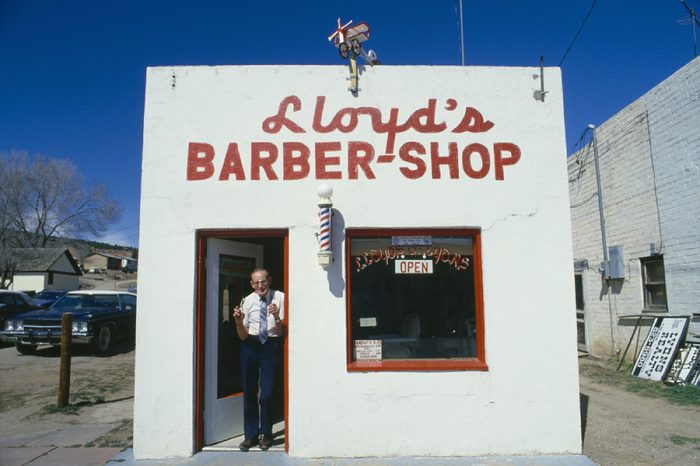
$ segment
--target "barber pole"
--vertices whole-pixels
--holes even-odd
[[[333,260],[333,254],[331,246],[332,232],[331,224],[332,208],[332,202],[330,198],[333,192],[331,187],[325,183],[318,186],[317,193],[320,198],[318,205],[319,231],[317,235],[319,243],[318,262],[320,266],[327,267]]]
[[[329,207],[319,205],[319,244],[320,242],[319,250],[322,252],[326,251],[330,251],[331,243],[331,226],[330,222],[331,214],[331,208]]]

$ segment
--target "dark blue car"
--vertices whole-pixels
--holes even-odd
[[[90,344],[100,355],[109,352],[114,341],[121,338],[131,338],[135,335],[136,295],[132,293],[96,290],[81,290],[67,293],[50,308],[17,314],[6,320],[4,328],[0,333],[0,340],[14,343],[18,351],[23,354],[33,353],[40,344],[56,345],[61,343],[61,324],[63,313],[72,312],[72,344]]]
[[[36,294],[33,298],[34,303],[38,304],[42,307],[47,308],[54,304],[55,302],[68,292],[68,290],[43,290]]]
[[[39,309],[43,307],[40,303],[36,302],[24,292],[7,290],[0,290],[0,330],[4,328],[6,319],[10,318],[14,315],[28,311]]]

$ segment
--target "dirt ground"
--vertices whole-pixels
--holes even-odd
[[[71,361],[70,404],[60,412],[56,409],[60,363],[60,349],[56,347],[40,347],[34,355],[20,355],[13,346],[3,343],[0,353],[0,439],[28,433],[44,432],[75,425],[108,425],[112,427],[105,435],[84,446],[105,447],[127,447],[131,445],[132,437],[134,363],[133,342],[115,342],[114,352],[108,357],[95,356],[83,345],[73,345],[74,353]]]
[[[600,465],[700,465],[700,389],[689,387],[668,387],[659,383],[633,378],[626,370],[616,371],[616,365],[584,358],[579,360],[580,374],[580,390],[583,428],[584,454]],[[668,394],[676,394],[690,405],[679,405],[668,401]],[[643,391],[652,395],[642,395]]]
[[[110,424],[114,427],[107,434],[84,446],[127,448],[132,444],[132,430],[134,351],[131,344],[120,344],[113,355],[106,357],[97,357],[78,347],[72,361],[71,394],[71,406],[62,413],[55,410],[57,394],[60,354],[56,348],[40,349],[35,356],[20,355],[13,347],[5,346],[0,349],[0,371],[3,375],[0,387],[0,438],[24,433],[39,432],[70,425]],[[700,465],[700,407],[697,402],[689,406],[678,406],[663,398],[632,392],[627,384],[633,379],[623,371],[615,373],[614,366],[583,358],[580,362],[580,378],[584,443],[584,454],[600,465]],[[634,379],[633,383],[654,387],[659,384]]]

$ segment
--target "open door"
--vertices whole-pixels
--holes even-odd
[[[249,284],[252,269],[263,266],[263,246],[225,239],[209,238],[207,242],[206,273],[205,363],[204,386],[204,444],[209,445],[243,434],[243,399],[240,363],[240,341],[236,334],[235,326],[230,310],[252,291]]]
[[[585,284],[584,272],[575,271],[575,278],[576,310],[577,340],[578,350],[584,352],[588,352],[587,337],[587,329],[585,317],[586,313]]]

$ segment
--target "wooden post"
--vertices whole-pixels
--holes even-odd
[[[61,335],[60,366],[60,373],[57,408],[61,409],[68,405],[70,389],[71,356],[72,318],[72,313],[67,312],[63,314],[62,318]]]
[[[353,93],[358,92],[358,70],[356,60],[356,55],[351,49],[350,54],[350,86],[348,89]]]

